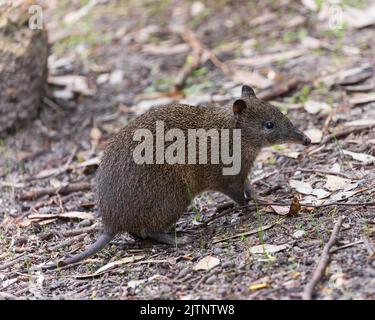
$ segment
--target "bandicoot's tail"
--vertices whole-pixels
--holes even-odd
[[[90,246],[83,252],[74,256],[61,261],[54,265],[47,266],[43,269],[54,269],[72,264],[83,260],[95,254],[105,247],[114,237],[116,235],[110,234],[112,233],[103,232],[100,236],[95,243]]]

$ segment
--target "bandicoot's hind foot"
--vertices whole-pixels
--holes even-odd
[[[147,237],[160,243],[171,245],[182,245],[186,244],[190,242],[188,238],[182,237],[184,238],[178,238],[170,235],[166,233],[150,232],[148,234],[147,232]]]

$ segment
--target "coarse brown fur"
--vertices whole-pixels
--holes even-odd
[[[100,250],[118,233],[126,232],[141,238],[149,237],[164,242],[170,242],[164,236],[166,231],[180,218],[194,197],[205,191],[218,191],[225,194],[241,205],[246,204],[246,198],[251,196],[251,189],[246,181],[255,159],[262,147],[290,141],[309,144],[309,139],[291,124],[288,118],[272,105],[257,99],[251,87],[243,86],[241,98],[226,106],[196,106],[172,104],[154,108],[132,121],[114,137],[105,152],[97,174],[96,194],[98,207],[103,219],[104,231],[102,237],[86,252],[64,261],[59,265],[64,265],[79,261]],[[135,164],[133,157],[134,148],[140,143],[132,140],[136,131],[141,128],[150,130],[155,137],[155,121],[164,121],[165,131],[174,128],[181,129],[187,138],[187,129],[241,129],[241,169],[238,175],[223,175],[222,171],[224,164],[210,164],[210,142],[208,142],[208,164]],[[265,127],[270,121],[275,125],[271,131]]]

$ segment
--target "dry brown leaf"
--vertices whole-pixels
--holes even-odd
[[[274,212],[280,215],[284,215],[283,216],[287,215],[290,209],[286,206],[282,206],[273,205],[269,206],[274,210]]]
[[[26,218],[24,219],[20,220],[22,221],[17,221],[16,224],[17,227],[25,228],[31,225],[32,221],[30,219]]]
[[[211,256],[207,256],[200,260],[199,261],[194,267],[194,270],[201,270],[208,271],[219,265],[220,265],[220,261],[218,258]]]
[[[287,214],[288,217],[291,217],[298,216],[299,211],[301,210],[301,206],[299,201],[297,197],[293,197],[289,210]]]
[[[305,131],[303,132],[311,139],[311,143],[316,144],[316,143],[320,143],[322,139],[323,135],[323,133],[320,129],[316,128],[312,128]]]
[[[310,195],[313,193],[313,189],[311,185],[309,183],[291,179],[290,181],[289,179],[289,185],[293,188],[298,192],[302,194],[309,195]]]
[[[136,256],[126,257],[119,260],[113,261],[107,264],[100,268],[96,271],[94,273],[81,275],[76,276],[77,279],[84,279],[98,276],[99,275],[104,273],[109,270],[114,268],[115,267],[130,263],[132,263],[140,260],[144,258],[146,256],[142,255],[140,255]]]
[[[311,194],[316,196],[319,199],[323,199],[328,197],[332,194],[331,193],[326,191],[326,190],[319,188],[317,189],[313,189],[313,192]]]
[[[346,150],[342,150],[342,151],[345,155],[349,155],[350,156],[354,159],[362,162],[367,165],[374,163],[375,163],[375,158],[374,156],[362,153],[357,153]]]
[[[347,187],[351,184],[351,181],[348,179],[343,178],[333,175],[327,175],[327,180],[324,186],[324,188],[330,191],[336,191],[341,189],[345,189]]]
[[[330,197],[330,201],[328,202],[336,202],[338,201],[347,199],[358,193],[360,193],[369,189],[366,188],[364,189],[357,190],[351,191],[346,191],[340,192],[335,194]]]

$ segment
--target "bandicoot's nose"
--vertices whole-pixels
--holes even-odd
[[[303,145],[305,145],[306,146],[311,144],[311,139],[309,137],[305,136],[303,139]]]

